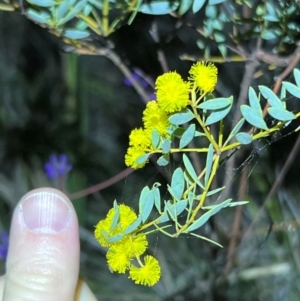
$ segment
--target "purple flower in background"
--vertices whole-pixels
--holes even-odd
[[[134,70],[131,75],[140,85],[141,86],[144,88],[148,87],[149,85],[149,84],[142,76],[139,72]],[[130,79],[129,78],[125,78],[124,83],[128,86],[132,86],[132,83]]]
[[[72,168],[72,166],[68,161],[67,155],[63,154],[62,154],[58,156],[56,155],[50,155],[49,160],[44,166],[46,174],[49,179],[55,179],[59,177],[68,173]]]
[[[5,231],[1,231],[0,234],[0,260],[6,260],[8,252],[9,236],[7,232]]]
[[[150,100],[154,100],[156,99],[156,95],[153,92],[153,88],[154,84],[150,78],[141,71],[137,69],[136,69],[130,74],[145,91],[147,93],[149,101]],[[132,83],[130,79],[125,77],[124,82],[127,86],[132,86]]]

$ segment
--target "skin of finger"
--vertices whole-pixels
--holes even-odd
[[[58,300],[63,301],[67,301],[74,300],[79,268],[79,244],[78,223],[75,211],[69,199],[63,194],[56,189],[46,188],[42,188],[33,191],[24,196],[14,211],[11,228],[5,280],[3,297],[2,301],[13,301],[26,300],[35,301],[39,300],[48,301]],[[66,228],[55,234],[38,234],[27,229],[24,225],[23,219],[21,215],[20,204],[25,197],[32,193],[36,193],[40,191],[54,193],[70,204],[71,216]]]
[[[77,284],[76,288],[75,293],[74,301],[97,301],[97,299],[88,286],[81,278],[79,278]],[[0,301],[2,301],[3,292],[4,288],[5,277],[4,276],[0,276]]]

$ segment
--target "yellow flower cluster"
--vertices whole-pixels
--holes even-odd
[[[144,265],[141,261],[140,256],[144,254],[148,246],[148,242],[145,234],[133,234],[125,235],[122,239],[115,242],[110,242],[108,238],[118,235],[122,235],[126,228],[137,219],[136,213],[129,207],[123,204],[119,205],[119,217],[116,224],[115,218],[116,212],[115,208],[110,209],[105,219],[101,220],[96,226],[95,233],[95,237],[102,247],[108,247],[109,249],[106,256],[107,258],[108,265],[112,271],[120,273],[125,273],[128,269],[129,273],[129,277],[137,284],[152,286],[158,282],[160,277],[161,271],[158,261],[153,256],[144,256]],[[131,262],[135,259],[140,266],[136,266]]]
[[[217,80],[217,69],[213,64],[204,62],[198,62],[192,66],[189,72],[190,74],[189,82],[185,82],[177,72],[169,72],[162,75],[157,78],[155,85],[157,100],[148,102],[143,114],[143,118],[144,128],[134,129],[129,136],[129,147],[125,156],[125,164],[129,167],[136,169],[144,167],[147,161],[138,164],[137,159],[143,155],[153,151],[151,140],[153,128],[157,130],[161,137],[170,138],[168,131],[170,124],[168,120],[171,114],[181,111],[190,104],[190,91],[192,86],[204,94],[211,92],[214,90]]]

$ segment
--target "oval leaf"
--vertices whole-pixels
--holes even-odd
[[[143,4],[140,6],[139,11],[145,14],[158,15],[163,15],[168,14],[174,11],[178,8],[179,4],[179,2],[159,1],[151,1],[153,2]]]
[[[171,141],[167,139],[164,139],[162,147],[162,153],[164,154],[168,154],[170,152],[171,146]]]
[[[235,126],[232,131],[229,135],[225,143],[224,142],[224,146],[227,145],[227,144],[239,131],[243,125],[245,120],[243,117]]]
[[[193,2],[193,0],[182,0],[180,4],[180,6],[178,10],[178,12],[180,16],[184,15],[190,8]]]
[[[125,235],[127,235],[131,233],[137,229],[140,225],[142,221],[142,219],[140,215],[138,218],[125,229],[123,233]]]
[[[32,4],[35,5],[42,7],[50,7],[54,6],[55,2],[56,1],[50,0],[26,0],[27,2]]]
[[[123,232],[122,234],[118,234],[114,236],[108,238],[107,241],[110,243],[114,243],[120,241],[124,236]]]
[[[249,87],[248,93],[249,101],[251,108],[259,114],[262,115],[262,111],[261,107],[260,102],[256,94],[256,93],[252,87]]]
[[[206,120],[205,123],[206,126],[213,124],[219,121],[225,117],[226,117],[228,113],[229,113],[231,109],[231,104],[230,106],[224,109],[213,111]]]
[[[151,143],[152,141],[152,146],[156,149],[157,149],[160,141],[160,137],[159,132],[155,129],[153,129],[152,132],[152,138]]]
[[[300,98],[300,88],[295,85],[288,82],[283,82],[283,86],[285,87],[288,92],[297,98]]]
[[[146,162],[147,162],[148,158],[149,158],[150,154],[145,154],[143,155],[138,157],[135,161],[136,164],[142,164]]]
[[[166,204],[166,209],[172,220],[177,220],[177,216],[178,216],[183,212],[186,207],[188,202],[186,200],[182,200],[174,204],[171,204],[171,203],[169,200]]]
[[[91,34],[88,31],[84,30],[80,31],[82,30],[70,29],[66,29],[65,31],[64,29],[63,35],[68,38],[73,39],[82,39],[87,37]]]
[[[297,69],[295,68],[293,72],[295,80],[296,83],[299,88],[300,85],[300,73],[299,69]]]
[[[191,177],[194,181],[195,182],[203,189],[204,189],[204,188],[197,176],[197,175],[189,159],[186,155],[187,154],[183,154],[183,159],[184,165],[187,171]]]
[[[195,118],[194,114],[188,109],[182,112],[174,114],[173,115],[169,117],[169,122],[176,125],[180,125],[186,123]]]
[[[27,17],[33,21],[39,23],[44,24],[48,24],[48,20],[50,19],[50,15],[47,13],[46,12],[40,13],[34,10],[29,8],[26,12],[27,13]]]
[[[190,226],[188,227],[186,231],[189,232],[193,231],[199,228],[207,222],[211,216],[215,215],[217,213],[222,209],[227,207],[230,203],[232,199],[229,199],[219,204],[214,206],[214,207],[204,214],[198,219]]]
[[[160,191],[157,186],[154,186],[152,190],[153,190],[154,198],[154,200],[155,206],[159,213],[161,213],[161,200]]]
[[[217,98],[213,99],[206,101],[202,103],[198,106],[196,107],[199,108],[209,110],[213,110],[222,109],[227,107],[232,104],[231,103],[229,99],[228,101],[228,98]]]
[[[179,147],[181,149],[188,145],[192,140],[194,138],[195,132],[195,124],[191,124],[186,130],[183,134],[180,140]]]
[[[153,191],[150,191],[146,198],[145,198],[144,202],[140,203],[140,213],[142,220],[142,221],[144,224],[150,215],[154,205],[154,196]]]
[[[192,9],[193,13],[195,13],[199,11],[203,6],[206,0],[194,0]]]
[[[166,166],[168,165],[170,160],[169,155],[170,154],[166,154],[164,155],[158,158],[160,159],[157,160],[157,164],[160,166]]]
[[[174,195],[177,200],[180,200],[184,191],[185,182],[184,179],[184,175],[183,170],[179,167],[174,171],[171,182],[171,188]]]
[[[110,228],[110,232],[112,232],[115,228],[119,221],[120,214],[119,207],[116,201],[115,200],[113,206],[114,210],[114,214]]]
[[[207,185],[211,172],[212,167],[213,163],[213,159],[214,149],[212,144],[210,144],[208,150],[206,164],[205,181],[205,186]]]
[[[266,130],[268,129],[266,124],[262,116],[261,116],[255,111],[250,107],[246,105],[242,105],[240,108],[243,116],[246,120],[247,122],[256,127],[262,129]]]
[[[238,133],[236,136],[236,140],[242,144],[245,145],[252,143],[252,136],[247,133],[241,132],[243,133]]]
[[[269,107],[271,108],[268,108],[268,113],[274,118],[281,121],[289,121],[295,119],[295,115],[293,113],[283,109],[273,107]]]
[[[262,94],[265,99],[267,99],[267,100],[270,105],[270,106],[275,107],[283,108],[283,105],[281,101],[273,91],[269,88],[265,86],[259,86],[260,93]]]

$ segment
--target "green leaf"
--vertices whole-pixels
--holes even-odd
[[[271,108],[268,108],[268,113],[274,118],[281,121],[288,121],[292,120],[296,118],[294,114],[293,113],[283,109],[273,107],[269,107]]]
[[[207,195],[208,196],[214,195],[215,194],[221,191],[226,187],[224,185],[223,187],[217,188],[208,192]],[[202,195],[202,194],[198,195],[195,197],[198,201],[201,197]]]
[[[93,6],[88,3],[84,6],[83,13],[86,17],[87,16],[92,12],[93,8]]]
[[[256,94],[256,93],[252,87],[249,87],[248,93],[249,101],[251,108],[255,111],[260,115],[262,116],[262,111],[261,107],[260,102]]]
[[[223,44],[218,44],[218,48],[223,58],[226,58],[227,56],[227,49],[226,44],[221,43]]]
[[[187,228],[186,232],[190,232],[195,230],[199,228],[207,222],[211,216],[215,215],[217,213],[222,209],[227,207],[230,203],[232,199],[229,199],[215,206],[207,212],[205,213],[199,218],[191,225]]]
[[[142,221],[144,224],[150,215],[154,205],[154,196],[153,191],[150,191],[147,196],[143,200],[139,202],[139,205],[140,215],[142,219]]]
[[[139,12],[146,14],[155,15],[163,15],[168,14],[174,11],[178,8],[179,4],[180,3],[176,1],[172,2],[160,0],[158,1],[151,1],[150,3],[146,3],[142,4],[139,8]]]
[[[209,0],[208,4],[210,5],[214,5],[222,3],[228,0]]]
[[[90,35],[89,31],[84,30],[80,31],[82,30],[70,29],[66,29],[65,31],[64,29],[63,35],[68,38],[73,39],[82,39],[88,37]]]
[[[38,23],[45,24],[49,24],[49,21],[51,17],[49,13],[42,11],[43,12],[38,12],[30,8],[25,12],[27,13],[27,17],[33,21]]]
[[[153,185],[152,192],[153,190],[154,200],[155,206],[159,213],[160,211],[161,213],[161,200],[160,191],[158,187],[156,186],[161,184],[157,183],[156,183]]]
[[[247,122],[256,127],[262,129],[266,130],[268,129],[266,124],[262,116],[261,116],[255,111],[250,107],[247,105],[241,105],[240,109],[243,116],[245,118]]]
[[[84,21],[83,20],[79,20],[76,24],[76,26],[75,24],[76,29],[80,30],[84,30],[88,28],[88,24]]]
[[[269,88],[265,86],[261,86],[260,84],[259,88],[260,92],[263,96],[267,100],[270,105],[270,106],[274,107],[283,108],[283,105],[281,101],[273,91]]]
[[[300,73],[299,69],[296,69],[296,67],[293,71],[294,76],[296,83],[299,88],[300,85]]]
[[[191,124],[186,130],[182,136],[180,140],[179,147],[181,149],[188,145],[192,140],[194,138],[195,132],[195,124]]]
[[[220,244],[206,237],[199,235],[198,235],[194,233],[190,233],[190,235],[194,236],[201,239],[209,242],[213,244],[218,246],[218,247],[222,248],[224,247]]]
[[[193,13],[195,13],[199,11],[203,6],[204,5],[206,0],[194,0],[192,9]]]
[[[231,105],[227,107],[228,108],[213,111],[206,120],[205,123],[206,126],[213,124],[221,120],[227,116],[231,109]]]
[[[168,200],[165,206],[165,207],[172,220],[176,220],[176,217],[180,215],[184,210],[186,207],[188,202],[185,200],[181,200],[181,201],[174,203],[176,204],[171,204],[170,200],[169,202]]]
[[[214,149],[212,144],[210,144],[208,150],[206,164],[205,181],[205,186],[207,185],[211,172],[212,167],[213,163],[213,159]]]
[[[152,138],[151,143],[152,141],[152,146],[156,149],[158,148],[160,140],[160,136],[158,131],[155,129],[153,129],[152,132]]]
[[[123,232],[122,234],[118,234],[114,236],[108,238],[107,241],[110,243],[114,243],[120,241],[124,236]]]
[[[81,12],[83,11],[87,3],[87,0],[82,0],[77,3],[76,4],[71,10],[69,10],[68,14],[63,18],[61,18],[58,22],[59,26],[60,25],[64,24],[72,19]],[[79,38],[75,38],[73,39],[77,39]]]
[[[285,87],[288,92],[297,98],[300,98],[300,88],[295,85],[288,82],[283,81],[285,82],[282,83],[284,87]]]
[[[147,162],[148,158],[149,158],[150,154],[146,154],[139,156],[135,161],[136,164],[142,164],[146,162]]]
[[[241,132],[243,133],[238,133],[236,136],[236,140],[242,144],[245,145],[252,143],[252,136],[247,133]]]
[[[207,5],[205,11],[205,13],[206,17],[212,20],[215,20],[217,16],[217,11],[216,7],[211,5]]]
[[[51,7],[55,5],[55,1],[51,0],[27,0],[25,1],[31,4],[36,5],[40,7]]]
[[[183,154],[183,159],[184,165],[187,171],[191,177],[194,181],[196,183],[197,183],[203,190],[204,188],[202,184],[198,178],[196,173],[189,159],[186,154]]]
[[[162,147],[162,153],[164,154],[168,154],[170,152],[171,146],[171,141],[168,139],[164,139]]]
[[[170,220],[168,213],[165,211],[157,221],[157,224],[166,222]]]
[[[59,20],[65,16],[68,11],[70,7],[69,1],[67,0],[64,1],[58,6],[56,16],[57,20]]]
[[[228,142],[239,132],[243,125],[245,120],[243,117],[235,126],[232,131],[229,135],[225,143],[224,142],[224,146],[227,145]]]
[[[116,201],[116,199],[113,204],[114,210],[114,214],[110,228],[110,232],[112,232],[115,228],[119,221],[120,213],[119,207]]]
[[[204,102],[197,106],[197,108],[209,110],[213,110],[222,109],[227,107],[231,105],[232,101],[229,100],[231,99],[225,98],[216,98]]]
[[[271,40],[277,38],[277,36],[274,31],[270,30],[263,30],[261,34],[261,38],[265,40]]]
[[[173,114],[173,115],[169,117],[169,122],[176,125],[180,125],[188,122],[195,118],[194,114],[188,109],[185,110],[179,113]]]
[[[160,166],[165,166],[169,164],[170,159],[169,154],[164,154],[166,155],[163,155],[160,157],[159,158],[157,161],[157,164]]]
[[[142,219],[140,215],[136,220],[127,227],[122,234],[127,235],[131,233],[137,229],[140,225],[142,221]]]
[[[151,191],[148,186],[145,186],[142,190],[140,195],[139,202],[140,205],[143,204],[146,198],[150,192]]]
[[[180,16],[184,15],[190,8],[192,6],[193,0],[181,0],[180,6],[179,7],[178,12]]]
[[[171,185],[171,189],[175,198],[178,200],[180,200],[184,191],[185,184],[183,171],[179,166],[174,172],[172,176]]]
[[[238,201],[236,202],[231,202],[228,207],[232,207],[244,205],[250,203],[247,201]]]
[[[142,3],[142,0],[138,0],[132,13],[127,23],[129,25],[131,25],[135,18],[137,14]]]
[[[250,202],[246,201],[238,201],[236,202],[232,202],[226,207],[233,207],[247,204]],[[211,206],[205,206],[201,208],[204,210],[209,210],[213,209],[216,205],[209,205]]]

